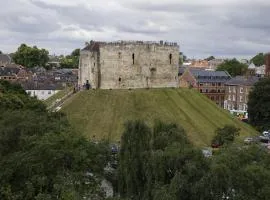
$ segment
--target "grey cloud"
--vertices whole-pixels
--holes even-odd
[[[220,4],[203,3],[191,3],[188,1],[181,1],[172,3],[160,0],[143,2],[120,0],[120,7],[109,9],[102,4],[106,1],[102,1],[98,7],[86,6],[85,1],[80,1],[72,5],[66,5],[61,1],[61,5],[57,5],[58,0],[55,0],[56,4],[50,4],[46,1],[38,0],[21,1],[15,0],[7,2],[7,11],[0,13],[1,20],[0,25],[5,29],[0,34],[0,41],[5,49],[0,49],[6,51],[14,51],[20,43],[25,42],[31,44],[36,44],[49,49],[53,53],[68,53],[72,51],[72,48],[82,47],[85,41],[97,38],[102,40],[126,38],[124,39],[142,40],[142,38],[172,41],[177,41],[180,45],[180,50],[190,57],[203,57],[208,55],[223,56],[250,56],[258,52],[270,51],[270,25],[267,20],[270,18],[270,4],[264,3],[263,0],[256,2],[240,0],[236,2],[230,3],[220,0]],[[20,17],[26,17],[22,21]]]

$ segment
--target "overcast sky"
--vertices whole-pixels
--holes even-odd
[[[74,48],[83,48],[86,41],[95,40],[115,41],[118,40],[144,40],[157,41],[162,40],[176,42],[180,45],[180,50],[190,58],[203,58],[210,55],[218,57],[236,57],[240,58],[249,57],[259,52],[270,52],[270,0],[156,0],[0,0],[2,8],[0,14],[0,50],[7,53],[14,52],[21,43],[25,43],[29,45],[35,45],[49,50],[51,54],[69,54]]]

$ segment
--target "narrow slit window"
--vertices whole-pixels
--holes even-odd
[[[133,65],[134,65],[135,56],[134,52],[132,55]]]
[[[170,65],[172,62],[172,54],[169,54]]]

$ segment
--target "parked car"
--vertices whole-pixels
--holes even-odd
[[[265,131],[261,134],[266,137],[270,137],[270,130],[266,131]]]

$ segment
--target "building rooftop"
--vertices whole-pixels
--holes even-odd
[[[198,69],[192,68],[189,69],[189,70],[198,81],[199,82],[225,82],[230,79],[231,79],[231,77],[228,72],[224,71],[211,71]]]
[[[248,69],[255,69],[256,67],[254,63],[251,63],[248,67]]]
[[[20,70],[20,68],[14,67],[0,67],[0,76],[13,76],[17,74]]]
[[[256,76],[248,76],[250,77],[242,76],[237,76],[235,77],[230,80],[226,82],[226,85],[240,85],[251,86],[255,84],[255,83],[259,81],[260,78]]]
[[[4,54],[0,54],[0,62],[6,63],[10,63],[11,61],[11,59],[9,55]]]
[[[30,81],[26,81],[24,82],[20,82],[20,83],[25,90],[62,90],[64,88],[62,84],[55,83],[51,82],[42,82]]]

